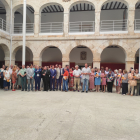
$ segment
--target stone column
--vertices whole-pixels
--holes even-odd
[[[65,37],[69,35],[69,12],[65,13],[64,14],[64,20],[63,25],[64,23],[63,29],[64,35]]]
[[[42,60],[39,58],[33,58],[33,65],[43,66],[42,65]]]
[[[9,57],[5,57],[5,66],[10,66],[10,58]],[[15,59],[12,59],[11,62],[12,65],[15,65]]]
[[[34,36],[37,37],[39,36],[40,28],[40,22],[41,24],[40,20],[41,22],[40,17],[40,13],[34,13]]]
[[[11,20],[10,21],[11,17],[10,19],[10,13],[7,13],[6,16],[6,31],[9,32],[10,32],[10,28]]]
[[[93,68],[96,67],[100,69],[100,61],[102,60],[93,58]]]
[[[99,35],[100,33],[100,17],[101,11],[95,11],[95,35]]]
[[[70,65],[70,62],[68,57],[70,56],[67,57],[63,57],[62,60],[62,65],[63,69],[66,65]]]
[[[128,13],[128,33],[130,34],[134,34],[134,26],[135,14],[135,10],[129,10]]]
[[[125,68],[128,72],[132,66],[134,69],[135,61],[126,61],[125,66]]]

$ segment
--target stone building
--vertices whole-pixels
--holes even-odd
[[[27,4],[26,45],[26,64],[31,63],[38,65],[62,64],[64,66],[68,63],[71,67],[77,64],[82,67],[85,62],[94,67],[107,66],[113,69],[120,68],[129,70],[130,67],[138,68],[139,58],[140,36],[140,1],[136,0],[27,0]],[[14,23],[10,24],[10,11],[11,11],[10,0],[0,0],[0,65],[4,64],[9,66],[10,58],[10,26],[11,24],[13,28],[12,35],[13,42],[12,43],[12,64],[21,65],[22,57],[22,38],[23,6],[23,0],[13,0],[12,9],[13,9],[12,18],[13,22]]]

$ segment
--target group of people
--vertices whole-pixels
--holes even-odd
[[[30,64],[25,68],[25,64],[20,67],[11,65],[10,68],[7,66],[3,65],[1,69],[0,70],[0,87],[6,91],[10,90],[14,91],[17,89],[21,89],[21,91],[34,91],[34,87],[36,92],[37,91],[42,91],[40,90],[46,91],[50,90],[51,91],[59,91],[57,90],[68,92],[68,90],[73,91],[79,91],[88,93],[88,91],[92,92],[93,91],[100,92],[98,91],[105,92],[112,92],[113,87],[115,87],[118,94],[123,93],[121,94],[126,95],[127,94],[132,96],[135,95],[140,95],[140,75],[138,69],[134,70],[132,67],[128,73],[126,70],[120,70],[122,69],[112,71],[112,70],[107,67],[106,68],[102,67],[99,70],[97,67],[93,68],[86,63],[84,68],[83,66],[80,70],[78,65],[75,66],[75,68],[69,68],[69,65],[66,65],[65,68],[62,68],[61,65],[55,65],[40,67],[42,66],[37,66]],[[121,91],[122,88],[122,93]]]

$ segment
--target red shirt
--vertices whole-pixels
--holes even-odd
[[[68,71],[65,71],[63,76],[69,76],[69,75]]]

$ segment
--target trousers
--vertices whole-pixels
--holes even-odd
[[[80,88],[80,77],[74,77],[74,90],[76,90],[76,84],[77,86],[78,91]]]

